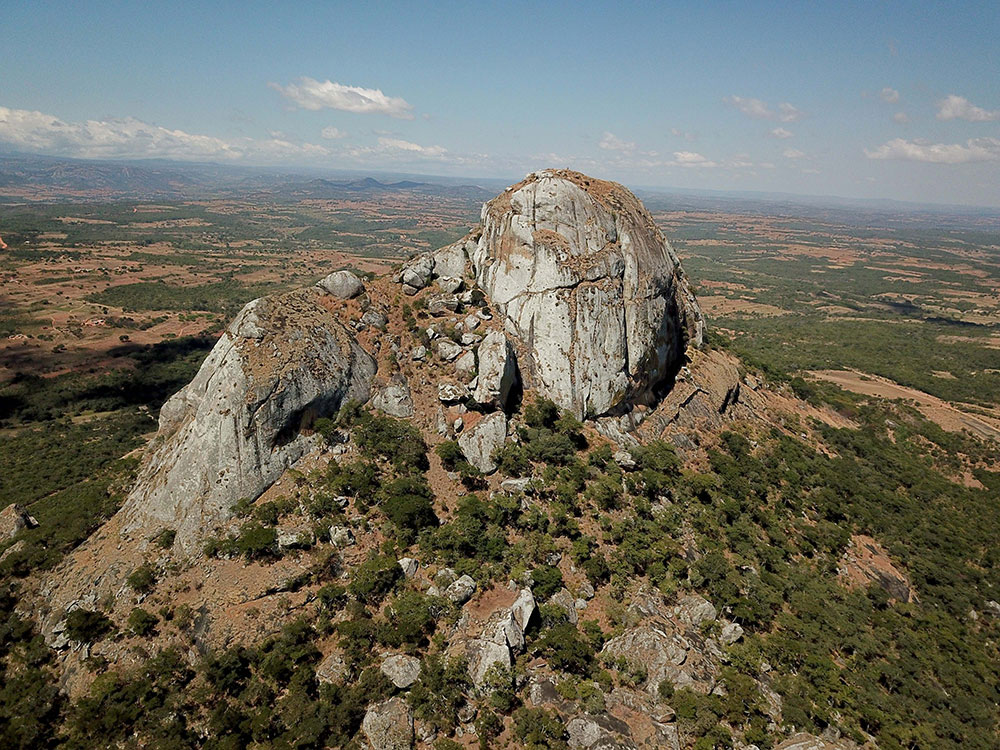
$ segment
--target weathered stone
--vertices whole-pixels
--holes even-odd
[[[428,303],[427,308],[427,312],[432,315],[443,315],[457,311],[460,304],[458,298],[453,296],[442,296],[432,298]]]
[[[478,348],[478,357],[479,363],[477,384],[473,396],[474,400],[481,404],[505,408],[512,389],[517,379],[517,365],[513,350],[504,334],[498,331],[491,331],[486,334]]]
[[[383,662],[380,668],[383,674],[385,674],[396,687],[403,689],[407,688],[418,680],[421,670],[421,661],[416,657],[400,654],[388,656]]]
[[[619,184],[595,180],[574,172],[545,170],[531,175],[484,206],[482,214],[482,233],[470,258],[477,281],[493,305],[501,311],[507,331],[515,341],[519,366],[527,384],[579,417],[603,415],[625,401],[652,401],[652,391],[674,371],[689,344],[700,345],[704,322],[674,252],[640,202]]]
[[[469,575],[463,575],[448,586],[444,592],[444,596],[456,604],[463,604],[470,599],[476,589],[476,583]]]
[[[347,300],[356,297],[364,292],[364,285],[360,278],[350,271],[344,270],[332,273],[317,283],[318,288],[339,299]]]
[[[311,534],[307,531],[299,529],[278,529],[276,541],[279,548],[286,549],[308,546],[311,542]]]
[[[445,588],[458,579],[457,573],[451,568],[442,568],[434,575],[434,580],[437,585],[442,588]]]
[[[10,504],[0,511],[0,541],[13,539],[21,530],[38,525],[36,520],[31,516],[20,506],[16,504]]]
[[[479,317],[475,315],[468,315],[462,322],[465,330],[469,332],[475,331],[481,324]]]
[[[481,419],[472,427],[465,430],[458,440],[459,446],[467,460],[480,471],[487,475],[496,470],[497,464],[494,456],[503,447],[506,436],[507,426],[506,416],[501,412],[496,412]]]
[[[397,373],[391,378],[387,384],[376,390],[372,397],[371,403],[374,408],[378,409],[391,416],[399,418],[408,418],[414,415],[414,407],[409,386],[405,378]]]
[[[437,280],[438,287],[439,287],[443,294],[454,294],[460,290],[463,284],[463,279],[450,276],[440,276]]]
[[[397,561],[406,578],[411,578],[416,574],[419,567],[418,561],[414,559],[406,557],[407,558],[402,558]]]
[[[452,277],[461,279],[465,274],[468,257],[468,254],[475,245],[475,241],[467,237],[453,244],[440,248],[432,253],[433,263],[433,272],[439,279],[448,277]]]
[[[414,732],[413,715],[406,701],[401,697],[397,696],[369,707],[362,722],[362,730],[373,750],[410,750],[414,741]]]
[[[452,361],[462,354],[463,350],[461,346],[450,339],[441,337],[434,342],[434,348],[438,355],[446,361]]]
[[[530,589],[525,588],[520,591],[518,597],[511,606],[511,612],[516,623],[522,632],[526,631],[532,616],[536,610],[536,602]]]
[[[474,352],[470,351],[466,351],[455,360],[455,371],[460,377],[467,378],[473,376],[476,372],[476,357]]]
[[[428,285],[430,281],[434,265],[434,260],[427,255],[421,255],[409,262],[404,268],[401,274],[400,279],[401,283],[412,288],[417,290],[422,289]]]
[[[412,350],[411,355],[412,360],[417,361],[422,361],[426,358],[427,354],[427,348],[422,345],[418,345]]]
[[[687,659],[687,650],[680,640],[655,627],[648,625],[642,625],[625,631],[622,635],[612,639],[604,646],[602,653],[614,659],[622,659],[632,667],[647,674],[647,689],[653,694],[664,679],[668,679],[676,685],[690,684],[690,678],[686,676],[680,668]]]
[[[176,544],[186,550],[193,550],[214,525],[231,517],[233,507],[240,499],[255,499],[317,442],[298,431],[314,417],[335,413],[344,402],[367,402],[376,364],[333,315],[320,304],[320,291],[311,288],[256,300],[246,305],[217,343],[192,382],[166,402],[161,409],[159,431],[137,481],[122,510],[124,533],[151,526],[176,530]]]
[[[723,626],[719,639],[723,645],[730,645],[739,641],[744,636],[744,630],[739,624],[730,622]]]
[[[332,544],[339,548],[350,546],[355,543],[355,539],[351,530],[344,526],[333,526],[330,530],[330,539]]]
[[[513,478],[504,480],[501,482],[500,489],[509,494],[516,494],[525,493],[528,489],[532,480],[528,477],[522,478]]]
[[[853,743],[849,743],[845,741],[838,741],[828,740],[805,733],[798,733],[775,746],[775,750],[849,750],[857,747]]]
[[[620,468],[626,471],[631,471],[635,469],[637,465],[633,455],[627,451],[621,450],[614,453],[613,459]]]
[[[717,610],[710,602],[697,595],[689,595],[680,599],[675,608],[675,615],[680,621],[693,627],[698,627],[701,623],[714,621],[717,616]]]
[[[588,581],[584,581],[578,588],[577,593],[583,600],[589,600],[593,598],[595,594],[594,586]]]
[[[438,397],[441,402],[447,404],[458,403],[469,398],[469,391],[464,385],[449,383],[441,383],[438,387]]]
[[[575,625],[578,621],[578,614],[575,605],[575,598],[571,595],[569,591],[563,588],[550,598],[550,603],[559,607],[567,614],[570,623]]]
[[[348,672],[347,666],[342,654],[339,652],[335,651],[324,658],[316,668],[316,677],[320,682],[331,683],[343,681]]]
[[[368,309],[362,316],[360,320],[362,325],[367,326],[383,331],[387,330],[388,318],[385,314],[373,309]]]
[[[467,645],[466,654],[470,676],[475,686],[480,689],[484,686],[486,674],[495,664],[508,670],[513,664],[509,647],[503,643],[498,643],[493,640],[481,638],[470,639]]]

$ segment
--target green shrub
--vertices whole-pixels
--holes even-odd
[[[275,529],[264,526],[255,521],[242,526],[236,541],[236,551],[250,560],[265,559],[277,555],[277,533]]]
[[[362,601],[373,603],[380,601],[395,585],[403,576],[403,572],[394,557],[386,556],[375,556],[364,562],[354,570],[348,589],[355,598]]]
[[[563,577],[559,568],[551,565],[545,565],[537,567],[533,570],[531,575],[532,583],[532,590],[536,597],[543,600],[550,597],[563,587]]]
[[[514,734],[523,743],[523,747],[533,750],[567,750],[568,733],[557,713],[539,708],[528,708],[524,707],[514,712]]]
[[[141,608],[137,607],[132,610],[127,620],[127,628],[134,634],[141,637],[145,637],[153,634],[159,621],[156,616]]]
[[[150,564],[143,564],[129,575],[126,580],[129,586],[138,593],[148,593],[153,587],[156,581],[155,570]]]
[[[113,631],[114,626],[110,619],[102,613],[83,609],[75,609],[66,616],[66,634],[70,639],[80,643],[92,643],[100,640]]]

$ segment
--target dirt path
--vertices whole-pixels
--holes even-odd
[[[893,399],[904,399],[914,402],[915,406],[925,417],[939,425],[943,429],[954,432],[968,431],[979,438],[1000,440],[1000,418],[968,413],[945,401],[924,392],[903,386],[885,378],[856,371],[840,370],[809,371],[810,376],[831,382],[847,390],[864,395]]]

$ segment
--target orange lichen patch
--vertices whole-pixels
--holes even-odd
[[[865,395],[891,399],[901,399],[912,402],[923,416],[939,425],[943,429],[954,432],[967,431],[979,438],[1000,440],[1000,417],[968,413],[947,402],[919,390],[902,386],[890,380],[856,371],[840,370],[821,370],[807,373],[812,377],[834,383],[846,390]]]
[[[894,566],[886,550],[873,538],[863,535],[854,535],[842,558],[838,574],[848,587],[867,586],[875,583],[888,593],[892,599],[904,603],[909,603],[918,599],[907,576]]]

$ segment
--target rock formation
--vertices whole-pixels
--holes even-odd
[[[481,291],[487,307],[463,318],[461,337],[434,336],[433,351],[462,377],[475,376],[469,385],[440,384],[438,397],[444,404],[466,402],[484,414],[444,429],[463,430],[458,443],[470,462],[487,475],[496,469],[495,456],[507,436],[507,410],[518,382],[583,418],[615,415],[626,433],[639,423],[628,414],[636,404],[654,404],[671,384],[684,359],[702,340],[703,320],[673,251],[639,201],[625,187],[567,171],[540,171],[532,174],[483,206],[481,226],[461,241],[409,261],[398,277],[404,294],[415,295],[436,279],[441,292],[431,295],[425,307],[432,316],[454,315]],[[173,529],[179,546],[188,550],[230,514],[235,502],[255,499],[308,450],[311,439],[302,432],[316,417],[330,415],[346,401],[368,401],[377,365],[341,322],[346,303],[366,292],[365,285],[350,271],[338,271],[312,287],[248,303],[215,347],[194,380],[162,407],[159,430],[138,481],[123,510],[124,531]],[[371,406],[399,418],[413,418],[416,409],[405,377],[392,371],[374,394]],[[366,344],[377,354],[389,321],[385,299],[373,299],[375,285],[362,299],[363,316],[353,327],[366,331]],[[479,287],[455,295],[472,282]]]
[[[334,413],[346,401],[367,401],[376,364],[324,305],[322,291],[306,289],[259,299],[246,305],[217,343],[192,382],[165,403],[160,414],[159,431],[135,487],[124,506],[125,530],[158,525],[176,531],[176,542],[182,547],[191,547],[217,523],[228,518],[236,501],[256,498],[307,450],[311,440],[299,431],[317,417]]]
[[[688,346],[699,346],[705,323],[674,252],[638,199],[624,187],[569,171],[547,170],[534,173],[483,206],[481,228],[461,241],[410,263],[400,277],[405,292],[414,293],[436,276],[453,276],[470,261],[474,278],[491,303],[502,313],[506,332],[510,336],[527,386],[581,417],[594,417],[656,400],[657,392],[668,385]]]

